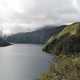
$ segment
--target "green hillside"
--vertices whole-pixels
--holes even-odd
[[[55,36],[52,36],[44,46],[43,49],[45,52],[53,54],[51,55],[55,57],[54,58],[49,64],[49,69],[46,73],[42,73],[40,77],[40,80],[80,80],[80,22],[76,22],[78,23],[74,23],[65,27],[64,29]]]
[[[78,44],[79,44],[79,39],[80,39],[80,22],[74,23],[65,27],[61,32],[58,33],[56,36],[51,36],[51,38],[48,40],[48,42],[45,44],[43,50],[50,53],[56,53],[57,54],[57,53],[60,53],[61,51],[66,51],[64,49],[66,49],[66,45],[67,47],[70,47],[71,45],[74,46],[73,48],[76,48],[77,46],[79,46]],[[74,44],[72,44],[74,42]],[[75,44],[76,41],[76,44]],[[74,44],[75,44],[75,45]],[[76,47],[75,46],[76,46]],[[78,48],[79,49],[79,48]],[[69,51],[69,50],[68,51]],[[78,51],[79,51],[79,50]],[[58,51],[58,52],[57,52]]]

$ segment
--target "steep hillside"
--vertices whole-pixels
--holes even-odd
[[[80,50],[80,45],[79,47],[80,43],[80,23],[78,22],[76,23],[74,23],[65,27],[64,29],[55,36],[53,35],[44,46],[43,50],[50,53],[54,53],[53,52],[57,54],[58,53],[62,51],[64,51],[66,53],[72,53],[76,51],[77,52],[79,52]],[[74,49],[74,50],[73,51],[73,49]]]
[[[54,54],[54,59],[50,62],[49,66],[49,70],[45,73],[42,74],[40,78],[40,80],[80,80],[80,22],[75,22],[77,23],[74,23],[65,27],[65,28],[54,37],[53,35],[44,46],[43,50],[52,54]]]

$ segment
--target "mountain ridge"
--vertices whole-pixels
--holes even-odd
[[[51,35],[55,35],[56,34],[60,31],[65,27],[63,24],[62,26],[56,27],[51,26],[47,26],[45,27],[32,32],[30,32],[18,33],[7,37],[7,41],[11,42],[12,43],[26,43],[39,44],[43,44],[49,39]]]

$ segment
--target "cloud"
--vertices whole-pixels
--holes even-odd
[[[80,21],[80,16],[79,18],[80,12],[80,8],[79,4],[80,4],[79,0],[0,0],[0,24],[4,24],[7,23],[8,25],[9,26],[5,25],[5,28],[3,25],[1,26],[0,27],[3,27],[4,30],[2,31],[5,33],[15,32],[26,31],[30,31],[42,26],[50,24],[57,25],[65,24],[74,22],[76,21]],[[23,24],[27,25],[25,26],[21,25]]]
[[[30,6],[29,5],[27,10],[26,7],[27,9],[27,4],[26,6],[25,4],[24,11],[22,14],[18,13],[15,12],[13,16],[11,17],[13,21],[21,22],[29,24],[27,23],[31,24],[30,23],[32,24],[33,23],[39,24],[37,23],[41,24],[39,23],[44,24],[63,24],[77,20],[77,18],[79,15],[79,10],[76,10],[75,6],[73,4],[73,0],[60,0],[61,1],[57,0],[32,0],[34,1],[30,0],[30,3],[28,4],[32,4]],[[25,3],[26,4],[26,0]],[[75,1],[77,0],[74,0]],[[27,1],[28,2],[28,0]]]

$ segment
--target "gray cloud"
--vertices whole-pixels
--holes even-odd
[[[11,16],[5,19],[1,18],[0,19],[0,23],[3,23],[1,22],[5,23],[5,22],[9,24],[10,23],[15,23],[17,24],[13,27],[9,26],[11,27],[6,27],[10,30],[14,32],[16,31],[17,32],[24,31],[33,30],[33,28],[35,29],[41,26],[43,26],[47,24],[47,25],[50,24],[56,25],[65,24],[77,21],[80,21],[79,14],[80,16],[80,11],[79,6],[80,8],[79,4],[80,4],[79,0],[23,0],[19,0],[22,1],[21,8],[22,6],[23,11],[22,13],[15,11],[14,12]],[[26,26],[25,27],[21,25],[17,26],[19,24],[26,24]],[[77,3],[76,1],[77,1],[79,2]],[[17,29],[20,28],[19,30]]]
[[[73,2],[72,1],[74,0],[59,0],[61,1],[57,0],[32,0],[35,1],[35,7],[34,8],[30,8],[30,9],[27,13],[26,6],[25,7],[25,12],[21,14],[17,13],[15,13],[12,17],[13,20],[16,21],[20,21],[24,23],[24,22],[28,24],[29,22],[29,24],[34,22],[35,23],[42,23],[42,22],[46,24],[47,24],[49,20],[49,23],[58,24],[58,23],[61,24],[67,23],[73,20],[73,21],[76,20],[77,20],[77,18],[79,15],[79,11],[76,10],[74,5],[72,4]],[[59,19],[60,21],[62,23],[59,23]]]

